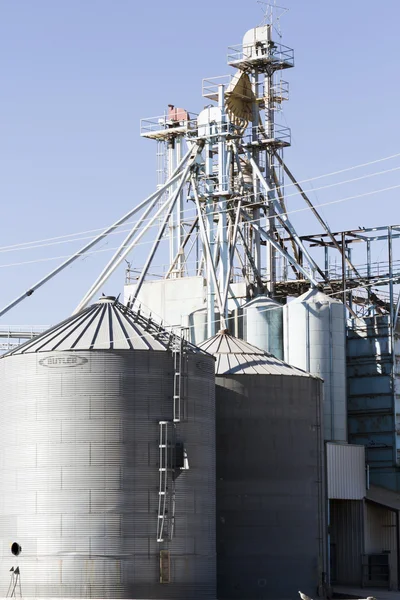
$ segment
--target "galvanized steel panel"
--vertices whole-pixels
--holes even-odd
[[[329,499],[352,500],[360,500],[366,497],[366,471],[365,448],[359,445],[340,444],[326,443],[327,469],[327,479],[328,495]]]
[[[292,375],[298,377],[311,377],[310,374],[286,363],[260,348],[254,346],[247,342],[226,333],[220,333],[199,345],[204,351],[214,355],[216,360],[215,371],[216,375],[268,375]]]
[[[344,585],[362,586],[362,556],[364,552],[364,504],[362,500],[330,500],[330,533],[331,555],[334,554],[334,569],[331,573],[331,580],[333,584]]]
[[[94,304],[18,347],[3,355],[3,357],[31,353],[41,353],[61,351],[75,351],[70,355],[60,355],[56,357],[42,357],[43,365],[50,369],[56,367],[55,361],[77,368],[81,367],[83,359],[74,353],[86,350],[123,350],[132,349],[145,350],[169,350],[171,340],[169,333],[154,323],[133,312],[117,302],[116,298],[104,297]],[[193,353],[198,352],[196,348],[186,343],[186,348]],[[27,377],[32,376],[27,372]]]
[[[385,507],[366,502],[365,535],[365,554],[379,554],[388,553],[388,557],[390,570],[390,589],[398,590],[398,556],[397,558],[398,549],[396,517],[396,512]]]
[[[283,326],[282,305],[265,296],[259,296],[246,303],[243,307],[243,323],[244,337],[247,342],[272,354],[283,361]]]
[[[322,413],[322,381],[299,372],[299,376],[247,375],[225,375],[216,379],[217,441],[217,528],[218,598],[244,600],[259,598],[275,600],[279,598],[295,598],[299,590],[316,590],[326,566],[324,496]]]
[[[8,574],[14,560],[9,551],[11,541],[20,542],[24,550],[19,558],[24,595],[34,597],[169,598],[205,598],[214,600],[216,596],[215,519],[215,386],[213,357],[193,351],[188,352],[187,419],[176,424],[176,436],[186,447],[190,468],[176,478],[175,538],[160,544],[156,540],[159,478],[159,419],[172,421],[173,361],[170,351],[135,350],[45,352],[41,350],[7,356],[0,360],[0,421],[5,432],[13,432],[0,438],[0,582],[6,590]],[[170,551],[172,583],[159,584],[159,553],[162,548]],[[51,348],[54,341],[41,340]],[[64,360],[71,355],[80,360]]]
[[[342,303],[314,289],[293,300],[283,307],[284,331],[284,358],[288,363],[311,373],[323,379],[324,383],[324,434],[325,440],[336,441],[347,441],[346,368],[345,310]]]

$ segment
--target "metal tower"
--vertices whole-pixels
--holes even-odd
[[[158,190],[143,204],[145,211],[76,309],[84,307],[97,292],[111,273],[134,248],[152,226],[157,228],[153,244],[134,287],[130,300],[132,304],[139,298],[141,289],[158,248],[168,235],[169,241],[169,260],[160,273],[166,280],[203,275],[206,289],[207,334],[214,335],[217,321],[225,329],[228,317],[228,299],[236,297],[231,285],[236,281],[245,282],[248,298],[264,292],[275,296],[277,279],[290,267],[296,275],[313,286],[319,285],[315,274],[324,275],[298,235],[287,214],[283,192],[283,150],[290,145],[290,130],[279,122],[281,105],[288,99],[288,84],[283,78],[283,72],[294,66],[294,50],[283,45],[274,20],[275,7],[268,5],[263,24],[248,31],[240,45],[229,48],[228,63],[235,70],[232,75],[203,80],[203,96],[212,102],[196,116],[171,105],[164,116],[141,120],[141,136],[157,140],[158,172]],[[195,262],[189,260],[194,247],[199,251]],[[166,172],[166,181],[161,180]]]
[[[164,316],[168,323],[178,327],[191,325],[180,317],[203,309],[206,336],[214,335],[217,326],[225,328],[233,310],[254,296],[265,294],[284,304],[288,296],[299,295],[311,286],[335,295],[346,303],[350,316],[357,317],[357,306],[371,306],[373,310],[382,311],[382,299],[372,289],[370,275],[354,266],[348,233],[332,233],[284,161],[283,152],[291,143],[291,131],[280,120],[282,106],[289,96],[289,86],[283,75],[294,66],[294,51],[281,43],[280,18],[285,11],[274,4],[260,2],[265,10],[263,22],[245,33],[241,44],[228,48],[228,62],[234,71],[229,75],[203,80],[202,93],[209,103],[198,115],[170,105],[163,116],[141,120],[141,136],[157,141],[157,189],[153,193],[0,311],[0,317],[79,258],[100,241],[134,216],[135,220],[128,234],[83,298],[76,311],[87,305],[123,261],[129,256],[127,299],[131,304],[139,302],[157,315],[162,296],[169,297],[176,309]],[[319,236],[298,236],[285,205],[284,177],[287,177],[323,230]],[[389,312],[398,315],[391,279]],[[379,275],[373,279],[374,286],[387,285],[387,278]],[[329,249],[336,254],[334,275],[331,268]],[[158,282],[148,293],[144,293],[147,285]],[[355,287],[364,289],[366,293],[356,293]],[[150,251],[143,252],[143,242]],[[321,261],[321,247],[326,254]]]

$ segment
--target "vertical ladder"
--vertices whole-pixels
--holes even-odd
[[[159,446],[159,498],[158,511],[157,534],[157,542],[163,542],[165,537],[167,536],[168,500],[168,468],[169,456],[168,447],[169,443],[168,436],[168,427],[169,423],[166,421],[160,421],[159,424],[160,429]]]
[[[175,435],[174,424],[169,421],[159,421],[159,496],[157,526],[157,542],[160,543],[172,539],[174,534],[175,504],[175,488],[174,465]]]
[[[157,159],[157,190],[167,181],[168,175],[168,159],[167,144],[165,140],[157,140],[157,151],[156,155]],[[158,203],[158,209],[162,206],[166,199],[166,195],[170,192],[167,190],[164,194],[160,196]],[[160,226],[163,219],[161,214],[158,219],[158,225]]]
[[[181,422],[185,417],[185,405],[187,381],[187,364],[186,341],[187,330],[182,328],[180,332],[180,336],[179,340],[175,340],[173,351],[174,363],[174,379],[173,402],[173,419],[174,423]]]

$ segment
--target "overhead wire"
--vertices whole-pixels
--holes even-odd
[[[172,326],[165,324],[161,318],[157,315],[159,322],[166,330],[170,330],[177,335],[176,331],[187,331],[195,328],[195,325],[181,326]],[[342,294],[345,295],[357,290],[371,287],[377,287],[375,282],[370,284],[366,284],[355,287],[350,290],[342,290],[338,292],[324,294],[329,297],[335,297]],[[113,341],[114,345],[120,341],[140,339],[145,339],[152,336],[148,332],[146,335],[138,334],[131,336],[126,336],[114,339]],[[269,313],[275,310],[283,310],[284,306],[288,306],[283,304],[258,310],[259,313],[267,312]],[[381,281],[387,284],[392,281],[396,281],[400,279],[400,277],[390,277]],[[215,319],[212,323],[218,324],[221,320]],[[244,318],[244,314],[236,316],[239,319]],[[152,317],[155,315],[154,311],[149,311]],[[148,309],[142,302],[142,304],[138,303],[139,305]],[[109,346],[109,343],[105,342],[105,346]],[[87,310],[87,306],[86,308],[82,310]]]
[[[397,185],[355,195],[319,204],[322,207],[341,203],[355,199],[358,199],[376,194],[400,188],[400,184]],[[69,258],[70,255],[65,255],[63,256],[48,257],[29,261],[25,261],[3,265],[0,264],[0,268],[3,268],[15,266],[21,266],[25,264],[32,264],[41,262],[45,262],[53,260]],[[102,252],[106,252],[109,250],[115,250],[126,247],[126,246],[119,247],[105,248],[100,250],[96,250],[84,252],[80,255],[83,257]],[[307,206],[301,208],[283,212],[277,216],[282,216],[289,215],[310,210],[312,210]],[[154,243],[152,239],[147,241],[141,242],[135,245],[135,248],[145,245]],[[258,221],[258,219],[250,219],[245,221],[248,223],[254,223]],[[228,224],[225,228],[229,228]]]
[[[186,330],[194,329],[196,325],[180,326],[167,325],[163,319],[143,303],[138,303],[140,308],[145,307],[149,312],[149,316],[155,316],[159,319],[159,324],[167,330],[171,330],[173,332],[177,330]],[[376,283],[364,284],[345,290],[341,290],[337,292],[328,293],[324,294],[328,297],[335,297],[342,294],[343,296],[358,290],[362,290],[368,288],[378,287]],[[144,335],[139,334],[134,336],[130,336],[114,339],[114,343],[120,341],[148,338],[150,334]],[[276,306],[257,310],[260,313],[267,312],[269,313],[275,310],[283,310],[284,306],[288,306],[283,304],[281,305],[277,304]],[[388,284],[392,281],[398,284],[400,279],[400,276],[393,276],[381,280],[381,284]],[[215,319],[212,323],[218,324],[221,320]],[[240,319],[245,317],[239,314],[236,318]],[[51,326],[47,329],[51,330],[53,326]],[[82,310],[87,310],[87,306],[86,308]]]
[[[59,236],[4,246],[0,247],[0,253],[14,251],[44,247],[65,243],[69,243],[91,239],[92,236],[84,237],[77,236],[86,236],[86,234],[102,232],[106,227],[105,227],[67,234]],[[335,187],[340,185],[344,185],[377,176],[393,172],[400,170],[400,166],[384,170],[371,173],[358,177],[343,181],[337,182],[316,188],[312,188],[309,192],[314,192]],[[336,174],[352,170],[394,158],[400,155],[400,153],[391,156],[348,168],[328,174],[319,176],[298,182],[299,184],[309,181],[313,181]],[[109,234],[117,235],[122,232],[127,232],[131,229],[124,228],[116,231]],[[299,196],[299,191],[294,193],[285,195],[285,199],[297,196]],[[132,221],[127,221],[126,224],[135,225],[140,219]],[[208,214],[221,214],[221,212],[229,212],[229,208],[224,211],[216,211]],[[260,203],[255,202],[245,205],[249,208]],[[191,208],[182,211],[182,215],[192,211]],[[286,184],[284,188],[294,187],[294,184]],[[143,224],[151,220],[151,217],[143,220]],[[324,204],[318,204],[318,206],[324,206]],[[155,223],[152,227],[158,227]]]

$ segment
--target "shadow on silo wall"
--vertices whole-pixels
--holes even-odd
[[[322,397],[322,381],[310,377],[286,376],[217,376],[216,401],[217,427],[217,549],[218,599],[296,599],[299,589],[314,597],[324,568],[322,541],[324,527],[322,511],[322,457],[323,449],[320,416]]]

